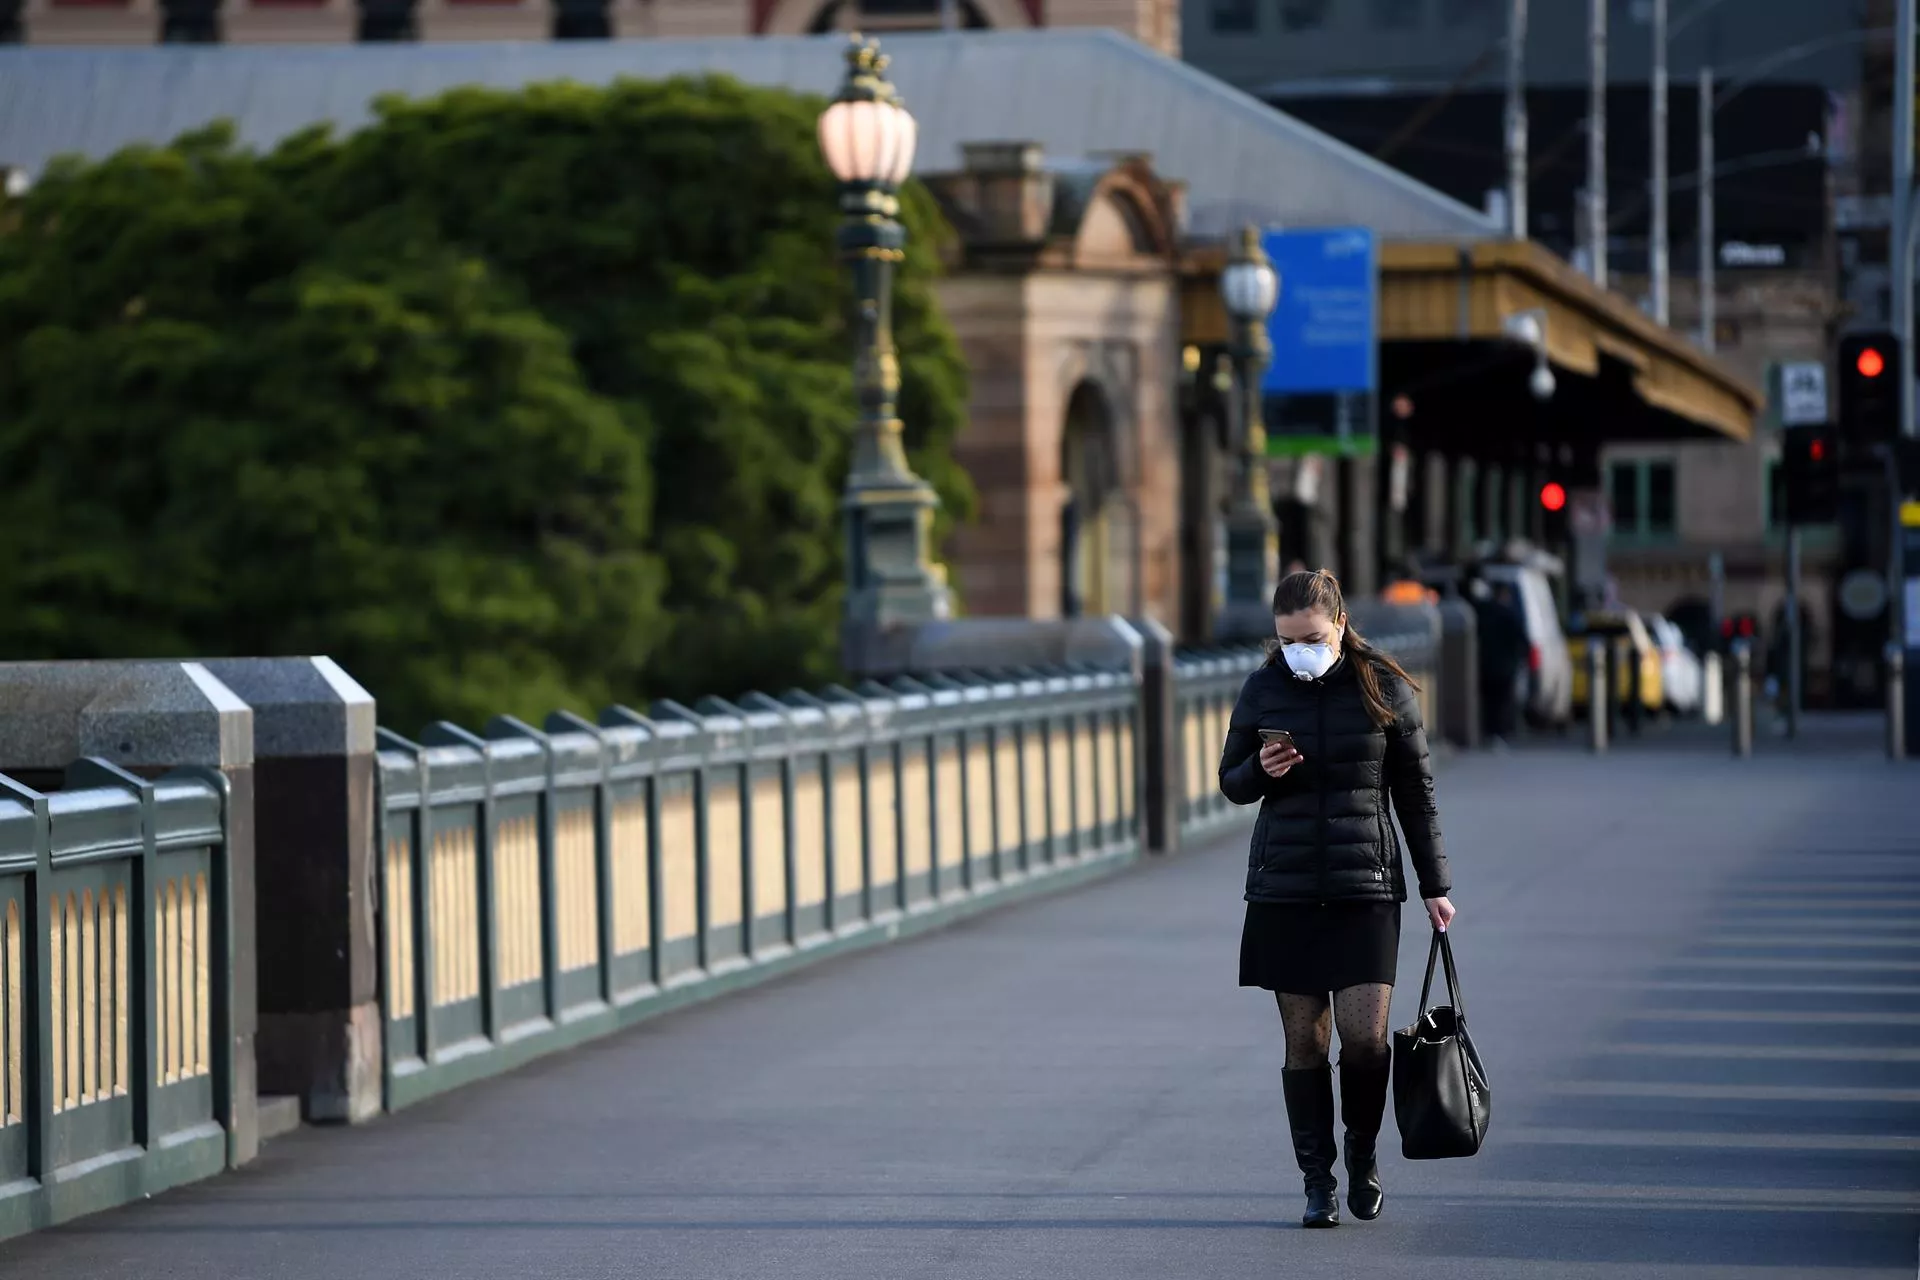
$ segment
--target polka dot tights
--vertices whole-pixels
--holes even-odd
[[[1276,994],[1285,1034],[1287,1069],[1306,1069],[1327,1064],[1333,1029],[1337,1025],[1343,1061],[1356,1066],[1375,1065],[1387,1059],[1391,986],[1384,984],[1364,984],[1335,991],[1330,1001],[1326,995]]]

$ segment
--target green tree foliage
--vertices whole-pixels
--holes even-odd
[[[12,555],[0,567],[0,652],[12,656],[331,652],[376,693],[388,724],[455,718],[813,682],[833,675],[842,555],[837,501],[852,410],[846,276],[833,259],[834,193],[811,139],[819,102],[717,79],[459,92],[428,102],[383,101],[373,126],[342,140],[307,132],[262,157],[236,151],[219,130],[48,174],[0,243],[0,428],[0,475],[12,509]],[[971,496],[949,453],[965,409],[965,368],[931,300],[940,219],[917,187],[905,199],[912,246],[895,294],[909,444],[953,515]]]

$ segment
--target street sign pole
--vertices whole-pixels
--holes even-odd
[[[1794,475],[1790,469],[1787,510],[1786,581],[1787,674],[1784,684],[1786,730],[1790,739],[1798,736],[1804,700],[1802,681],[1805,636],[1802,621],[1802,524],[1808,517],[1803,510],[1795,510]],[[1794,436],[1800,430],[1821,426],[1831,418],[1825,364],[1817,362],[1789,362],[1773,367],[1776,384],[1770,397],[1778,408],[1778,425]],[[1803,463],[1796,453],[1788,461],[1789,468]]]
[[[1786,684],[1786,730],[1790,739],[1798,736],[1802,697],[1801,679],[1803,641],[1800,599],[1801,567],[1801,526],[1796,523],[1789,525],[1787,532],[1787,561],[1786,602],[1788,637],[1788,668]]]

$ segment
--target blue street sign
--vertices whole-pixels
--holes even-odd
[[[1377,257],[1373,232],[1365,227],[1300,230],[1268,230],[1262,243],[1280,277],[1279,299],[1268,325],[1273,354],[1261,384],[1266,394],[1373,392],[1377,383],[1376,338]]]

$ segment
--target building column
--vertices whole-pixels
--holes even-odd
[[[1506,475],[1504,468],[1497,463],[1486,463],[1481,467],[1478,486],[1478,528],[1481,538],[1498,543],[1509,535],[1505,521]]]
[[[1377,491],[1377,465],[1374,457],[1346,457],[1335,460],[1340,492],[1340,519],[1338,529],[1340,576],[1345,594],[1355,598],[1367,598],[1377,593],[1379,580],[1379,525],[1381,514]]]
[[[1469,457],[1451,459],[1448,496],[1449,519],[1447,547],[1450,555],[1457,563],[1464,563],[1472,557],[1476,532],[1476,501],[1478,470],[1477,461]]]

